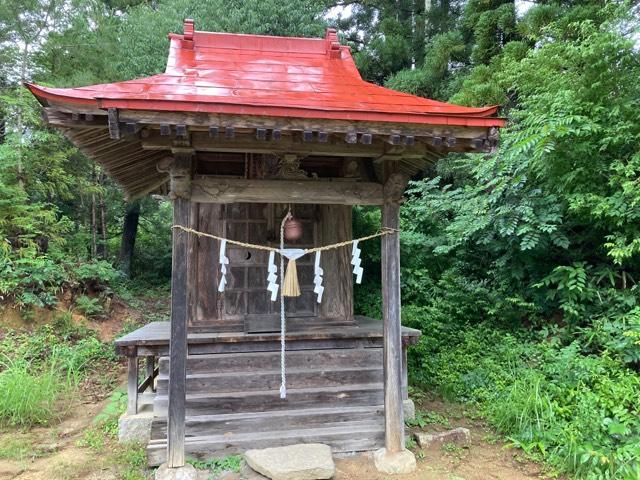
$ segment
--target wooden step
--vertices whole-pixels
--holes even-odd
[[[281,374],[279,370],[262,370],[254,372],[193,373],[187,374],[187,393],[199,393],[210,392],[214,393],[251,391],[260,390],[278,390],[281,382]],[[286,372],[287,386],[292,389],[329,386],[336,386],[356,384],[379,383],[383,382],[383,372],[382,367],[370,367],[348,368],[336,367],[329,369],[323,366],[312,368],[288,368]],[[168,376],[161,374],[157,380],[157,393],[166,394],[168,387]]]
[[[384,424],[380,422],[372,422],[368,424],[347,424],[332,427],[290,430],[263,431],[259,432],[202,436],[190,437],[185,439],[185,453],[187,457],[203,460],[241,453],[250,448],[263,448],[296,444],[301,443],[324,443],[330,445],[334,453],[375,450],[384,444]],[[147,447],[148,462],[152,466],[156,466],[166,461],[166,440],[152,440]]]
[[[299,409],[315,407],[350,406],[373,406],[383,404],[383,383],[369,383],[367,384],[355,384],[346,386],[288,389],[286,399],[280,399],[278,389],[227,393],[188,393],[186,397],[186,415],[214,414]],[[167,416],[168,398],[166,394],[157,394],[154,403],[154,415],[159,416]]]
[[[304,350],[290,351],[286,352],[286,363],[289,368],[298,368],[321,367],[327,369],[334,367],[369,367],[382,366],[382,348],[349,348],[342,349]],[[280,352],[276,351],[269,352],[262,352],[190,355],[187,358],[187,371],[191,373],[206,372],[236,372],[266,370],[280,370]],[[169,375],[169,357],[160,357],[159,362],[159,371],[161,375]]]
[[[210,415],[191,416],[186,418],[185,427],[186,437],[212,435],[212,434],[245,433],[276,430],[292,430],[302,428],[330,427],[348,424],[356,425],[379,422],[384,424],[383,405],[376,406],[341,407],[337,408],[314,408],[297,410]],[[151,436],[151,440],[161,440],[166,438],[167,430],[167,423],[166,418],[156,418],[153,422]]]

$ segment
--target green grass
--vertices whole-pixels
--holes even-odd
[[[438,424],[448,428],[452,425],[451,424],[448,418],[434,411],[425,411],[417,410],[414,418],[405,420],[405,424],[410,427],[416,427],[423,428],[430,424]]]
[[[91,426],[84,433],[82,439],[78,442],[78,446],[87,448],[100,456],[104,464],[116,470],[120,479],[125,480],[147,480],[151,475],[147,467],[147,459],[145,447],[137,443],[119,444],[117,440],[118,428],[118,419],[126,408],[126,393],[121,389],[117,389],[110,397],[105,407],[94,419]]]
[[[55,361],[47,362],[42,367],[35,369],[31,363],[6,360],[1,366],[3,370],[0,373],[0,422],[6,425],[22,427],[37,425],[46,425],[63,417],[66,413],[77,393],[77,379],[74,375],[65,373]]]
[[[203,461],[192,459],[188,459],[187,462],[200,470],[209,470],[213,476],[225,471],[239,472],[242,465],[242,455],[230,455],[225,457]]]
[[[66,414],[80,394],[79,387],[81,383],[95,369],[108,370],[108,363],[115,359],[112,347],[97,340],[95,332],[73,322],[68,312],[55,317],[52,324],[42,326],[32,331],[7,331],[0,342],[0,425],[18,427],[27,427],[35,425],[48,425],[61,419]]]

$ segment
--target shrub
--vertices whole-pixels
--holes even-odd
[[[544,331],[539,335],[521,331],[506,331],[491,324],[462,325],[458,322],[435,320],[428,308],[409,306],[404,309],[405,322],[422,328],[423,336],[418,344],[410,350],[411,372],[413,380],[452,399],[476,404],[479,410],[492,425],[533,458],[544,459],[559,472],[576,474],[577,478],[600,479],[623,479],[640,478],[640,405],[637,401],[640,390],[640,377],[612,354],[584,354],[581,343],[576,341],[566,345]]]
[[[85,316],[90,317],[100,315],[104,313],[104,310],[102,306],[99,298],[92,298],[85,295],[82,295],[76,298],[75,304],[75,308],[82,312]]]

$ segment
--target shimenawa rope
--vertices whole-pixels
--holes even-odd
[[[284,227],[287,220],[292,217],[290,210],[283,219],[280,228],[280,249],[277,248],[237,241],[199,231],[179,225],[172,226],[173,229],[179,229],[195,235],[214,239],[246,248],[275,252],[280,254],[280,274],[282,279],[280,289],[280,317],[281,323],[280,328],[281,332],[281,375],[280,398],[286,399],[286,321],[284,296],[300,296],[300,291],[297,276],[297,268],[295,258],[289,260],[284,278],[282,275],[284,268]],[[333,244],[303,250],[305,254],[319,252],[343,247],[351,244],[398,232],[396,229],[386,227],[374,234]]]

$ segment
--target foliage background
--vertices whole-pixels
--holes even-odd
[[[640,116],[639,8],[636,1],[544,0],[533,2],[493,0],[256,1],[27,0],[0,5],[0,292],[3,302],[17,304],[27,313],[32,306],[53,306],[64,289],[106,297],[125,277],[120,273],[119,244],[127,209],[118,187],[58,133],[41,124],[36,103],[19,84],[26,80],[65,86],[129,79],[163,71],[167,47],[166,32],[180,30],[183,17],[194,17],[199,29],[283,35],[321,36],[326,25],[336,26],[349,44],[364,79],[422,96],[474,106],[499,103],[508,120],[497,155],[449,155],[412,182],[402,213],[403,323],[423,330],[423,338],[410,355],[412,381],[418,386],[456,400],[473,403],[490,422],[530,455],[546,460],[550,469],[584,478],[640,478],[640,307],[638,303]],[[170,205],[147,198],[139,205],[140,217],[131,276],[136,286],[166,282],[170,269]],[[365,260],[366,284],[356,290],[358,312],[379,316],[379,250],[368,249]],[[378,211],[356,208],[355,231],[368,233],[379,225]]]

